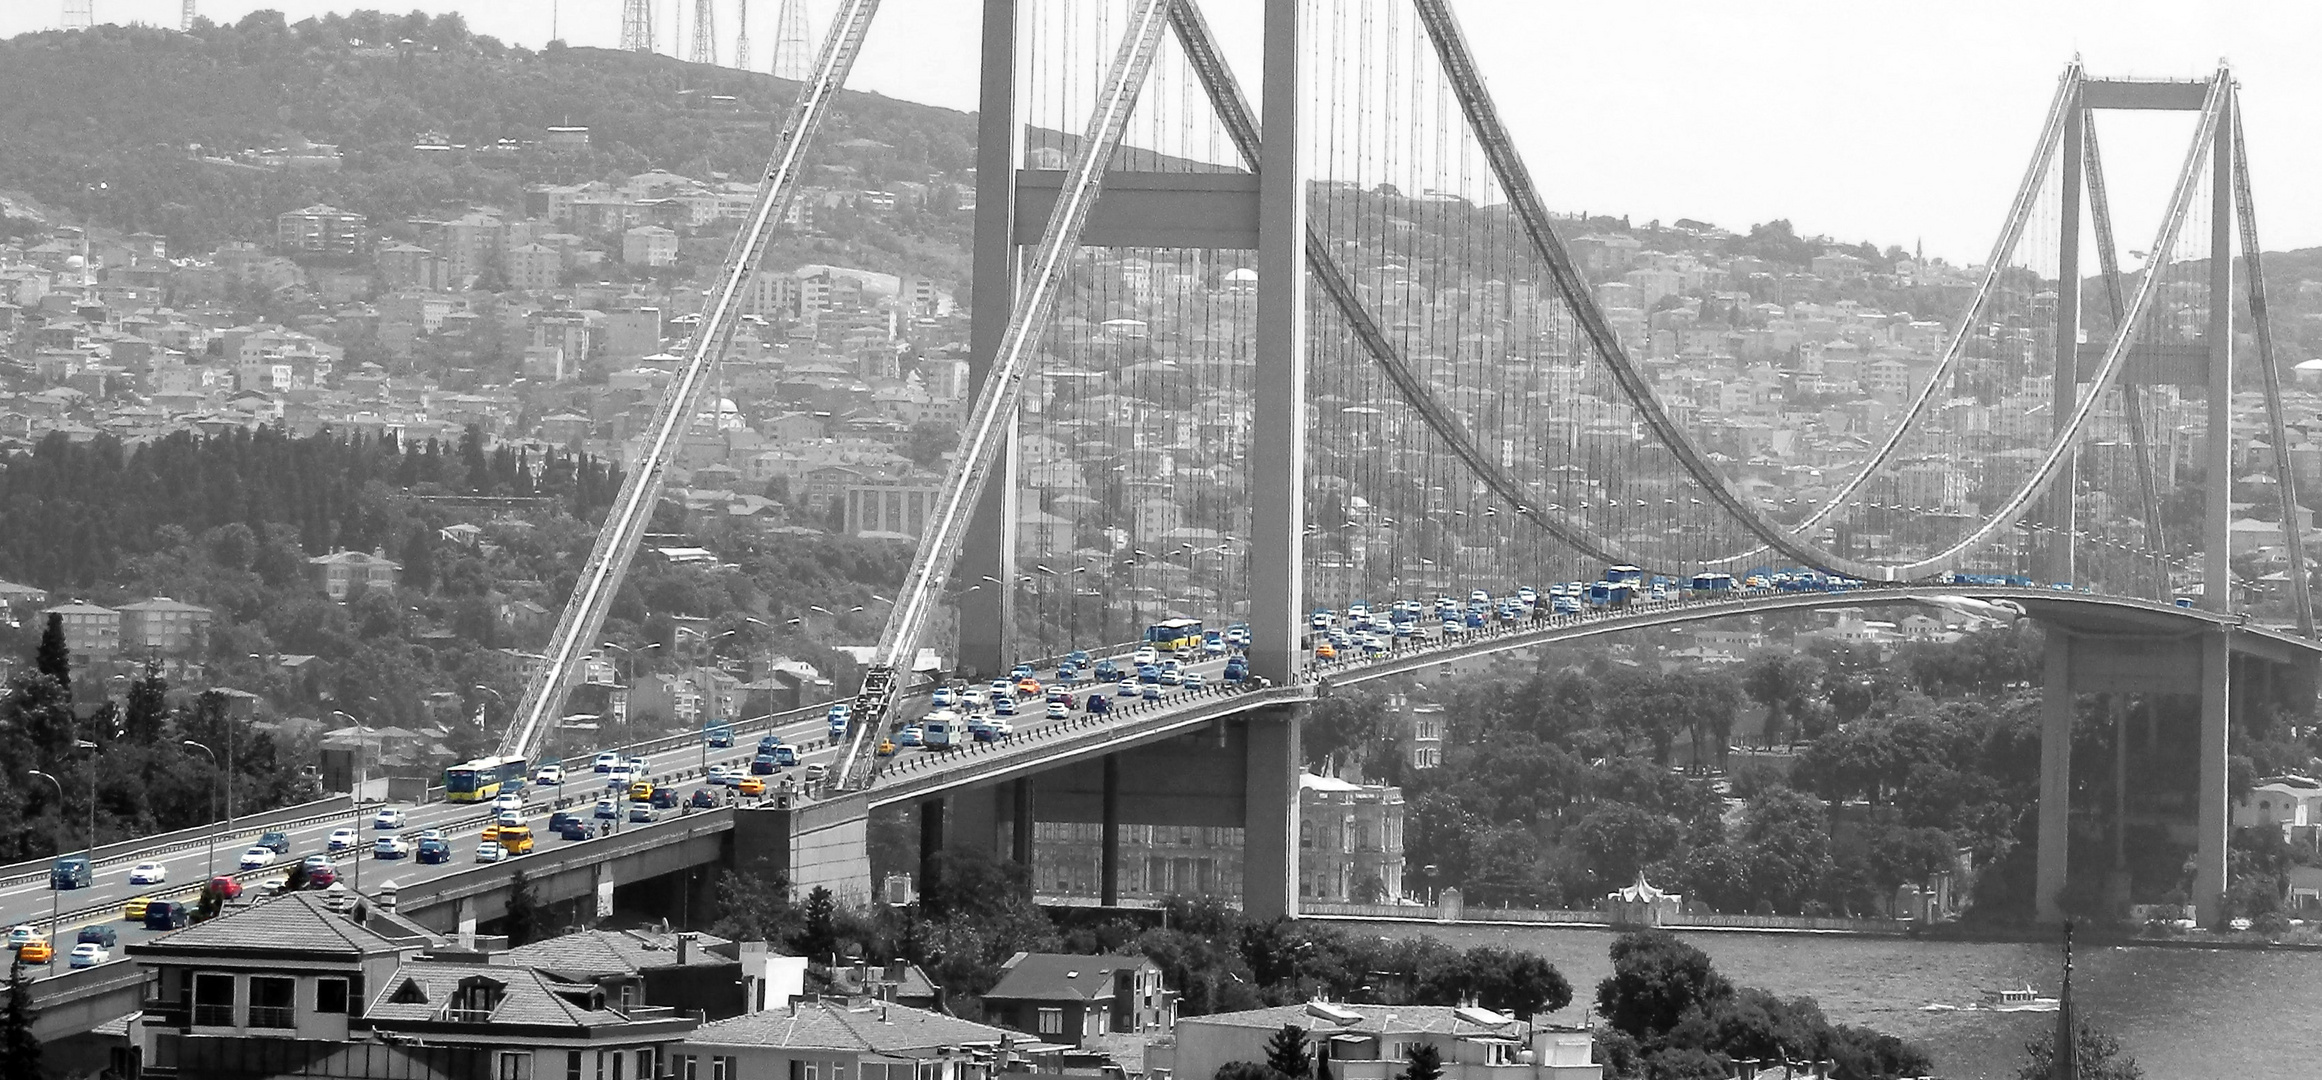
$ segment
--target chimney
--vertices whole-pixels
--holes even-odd
[[[676,934],[677,946],[677,962],[680,967],[688,963],[698,935],[696,932],[687,931]]]
[[[868,990],[870,981],[867,960],[858,959],[853,965],[853,976],[858,990]]]
[[[897,959],[889,962],[886,966],[885,978],[890,982],[900,984],[906,977],[907,961]]]

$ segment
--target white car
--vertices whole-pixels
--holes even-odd
[[[564,772],[561,765],[545,765],[536,771],[534,783],[538,785],[551,786],[561,786],[564,781]]]
[[[1045,719],[1053,721],[1065,720],[1069,718],[1071,714],[1069,709],[1060,702],[1052,702],[1045,707]]]
[[[268,848],[255,846],[245,850],[239,858],[239,869],[246,870],[261,869],[271,865],[277,857],[276,853]]]
[[[624,764],[615,767],[607,773],[607,785],[624,788],[633,782],[631,770]]]
[[[727,786],[734,782],[734,771],[732,767],[722,763],[709,765],[705,775],[705,782],[712,786]]]
[[[607,751],[599,753],[594,760],[593,771],[601,773],[608,772],[620,766],[623,761],[622,755],[616,752]]]
[[[448,841],[449,837],[446,831],[441,828],[427,828],[418,833],[413,839],[414,843],[429,840]]]
[[[933,692],[931,704],[938,709],[957,705],[958,690],[947,685],[937,687]]]
[[[478,845],[475,851],[474,860],[479,863],[495,863],[503,860],[506,856],[506,849],[497,842],[485,842]]]
[[[520,810],[499,810],[495,818],[495,824],[503,826],[520,826],[526,823],[525,814]]]
[[[14,949],[35,940],[40,936],[30,924],[17,925],[9,931],[7,943],[9,948]]]
[[[526,804],[525,798],[521,792],[504,792],[496,797],[491,805],[495,811],[519,810],[523,810]]]
[[[340,852],[350,850],[357,846],[359,839],[357,831],[352,828],[340,828],[333,831],[327,839],[327,850],[331,852]]]
[[[150,885],[167,883],[168,871],[165,864],[153,861],[137,863],[128,873],[128,883],[132,885]]]
[[[1158,652],[1150,646],[1138,648],[1132,656],[1132,665],[1141,666],[1158,664],[1160,659]]]
[[[75,944],[69,955],[68,967],[75,968],[92,967],[110,961],[110,952],[101,944],[90,942]]]
[[[404,827],[406,820],[406,813],[400,808],[387,807],[379,810],[374,817],[374,828],[380,830],[396,830]]]
[[[649,762],[644,757],[632,757],[627,760],[628,769],[634,777],[642,779],[649,775],[650,771]]]
[[[403,858],[410,854],[411,847],[409,842],[398,836],[382,836],[375,840],[373,850],[374,857],[380,859]]]

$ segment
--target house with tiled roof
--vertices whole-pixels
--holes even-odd
[[[1166,988],[1160,967],[1144,956],[1059,954],[1018,952],[1003,965],[1001,980],[982,997],[985,1014],[998,1022],[1046,1041],[1079,1047],[1085,1038],[1116,1033],[1166,1033],[1174,1022],[1176,994]]]
[[[1602,1080],[1603,1067],[1593,1062],[1592,1032],[1585,1026],[1566,1026],[1504,1015],[1472,1006],[1343,1004],[1319,1002],[1184,1018],[1176,1023],[1173,1037],[1147,1047],[1146,1075],[1206,1080],[1229,1062],[1266,1062],[1268,1041],[1289,1024],[1305,1030],[1314,1056],[1328,1058],[1330,1075],[1340,1080],[1392,1080],[1403,1072],[1409,1051],[1420,1044],[1434,1047],[1440,1055],[1443,1080]]]
[[[477,1075],[526,1080],[537,1078],[605,1075],[641,1078],[670,1075],[661,1062],[699,1022],[692,1014],[668,1007],[618,1005],[593,983],[565,981],[531,967],[422,959],[400,965],[378,986],[365,1010],[361,1026],[392,1049],[423,1047],[431,1052],[445,1075]],[[425,1075],[417,1072],[373,1069],[328,1075],[382,1076]]]
[[[852,1001],[808,1000],[700,1025],[675,1052],[672,1072],[679,1076],[805,1080],[987,1080],[1013,1063],[1022,1072],[1020,1058],[1041,1050],[1000,1029],[943,1014],[882,1001],[857,999]]]
[[[714,935],[693,932],[663,933],[648,929],[608,930],[586,929],[531,943],[493,956],[492,963],[532,968],[568,982],[591,984],[603,990],[608,1001],[623,1006],[665,1006],[715,1019],[740,1015],[745,1009],[745,984],[738,944]]]

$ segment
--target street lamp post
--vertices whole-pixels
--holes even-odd
[[[55,936],[57,932],[59,919],[59,903],[62,890],[52,878],[51,886],[52,908],[49,930],[51,953],[48,965],[52,973],[55,965]],[[58,802],[59,818],[61,823],[64,800],[63,785],[57,777],[41,770],[28,770],[28,775],[48,780],[56,789]],[[61,857],[62,847],[61,834],[58,839],[58,849]],[[94,870],[93,858],[90,867],[93,881]]]
[[[221,773],[218,756],[212,748],[196,740],[181,740],[182,745],[189,748],[201,750],[212,764],[214,773]],[[215,844],[217,833],[214,829],[208,839],[208,877],[215,877]],[[215,776],[210,787],[211,814],[213,821],[218,820],[218,795],[220,783]],[[230,820],[226,826],[225,831],[231,832]],[[225,782],[230,784],[230,776],[225,776]]]
[[[368,726],[344,710],[333,710],[330,715],[344,718],[359,730],[355,742],[356,780],[350,797],[351,823],[355,839],[352,849],[353,868],[350,875],[351,889],[359,893],[359,878],[362,861],[361,826],[361,810],[363,793],[367,783],[365,756],[367,749]],[[232,807],[229,799],[229,814]]]

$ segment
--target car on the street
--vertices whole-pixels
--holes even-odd
[[[924,728],[919,724],[910,724],[903,727],[898,733],[896,742],[902,747],[919,747],[923,745]]]
[[[883,739],[874,750],[877,757],[890,757],[897,752],[898,746],[891,740]]]
[[[124,903],[122,911],[123,920],[134,922],[142,922],[148,907],[154,900],[149,896],[139,896],[132,898]]]
[[[522,811],[526,805],[526,800],[521,792],[504,792],[495,798],[492,803],[492,808],[496,811],[506,811],[511,810]]]
[[[535,785],[552,786],[561,786],[564,782],[564,771],[561,765],[551,764],[541,766],[535,773],[534,781]]]
[[[755,776],[749,776],[741,779],[735,789],[739,795],[746,797],[759,797],[765,794],[767,785],[761,777]]]
[[[707,787],[694,789],[688,798],[687,805],[700,809],[706,809],[715,808],[718,804],[718,795]]]
[[[735,773],[731,766],[721,763],[709,766],[705,775],[705,782],[711,786],[730,786],[735,778]]]
[[[1085,701],[1085,706],[1088,713],[1093,716],[1110,714],[1112,708],[1111,699],[1102,694],[1090,694]]]
[[[1134,699],[1138,694],[1138,682],[1133,679],[1123,679],[1115,686],[1115,696],[1124,699]]]
[[[511,826],[502,826],[494,839],[511,855],[522,855],[531,853],[535,847],[535,837],[528,825],[518,824]]]
[[[128,873],[127,883],[133,885],[153,885],[166,883],[168,876],[168,870],[165,864],[157,861],[144,861],[133,866]]]
[[[621,765],[623,761],[622,755],[616,752],[606,751],[596,755],[593,765],[593,771],[599,773],[609,772]]]
[[[253,846],[245,850],[239,858],[238,867],[243,870],[254,870],[272,866],[278,855],[269,848]]]
[[[1189,690],[1198,690],[1206,687],[1206,677],[1199,672],[1186,672],[1182,678],[1182,688]]]
[[[400,836],[383,836],[374,840],[373,853],[375,859],[395,859],[407,857],[411,852],[411,844]]]
[[[1013,735],[1013,726],[1007,719],[995,717],[985,724],[973,729],[972,734],[977,742],[999,742]]]
[[[450,861],[453,850],[448,840],[437,838],[428,838],[418,841],[415,853],[416,861],[422,864],[438,864]]]
[[[141,917],[142,924],[146,929],[163,931],[181,929],[190,923],[192,914],[191,906],[183,901],[169,900],[152,900],[145,909]]]
[[[1044,718],[1053,721],[1069,719],[1071,711],[1068,707],[1060,703],[1051,703],[1046,706],[1044,713]]]
[[[72,968],[82,968],[91,967],[108,962],[111,958],[109,949],[100,944],[83,942],[75,945],[68,956],[68,966]]]
[[[606,787],[615,789],[624,790],[634,782],[634,776],[625,763],[611,770],[606,776]]]
[[[1165,693],[1165,688],[1157,684],[1147,684],[1142,687],[1142,699],[1149,701],[1161,700]]]
[[[813,763],[807,765],[804,770],[804,778],[809,783],[819,782],[826,778],[828,771],[828,766],[822,763]]]
[[[474,861],[480,863],[495,863],[503,860],[507,854],[506,849],[495,841],[483,841],[477,846],[474,852]]]
[[[281,855],[287,855],[290,850],[290,844],[287,835],[280,831],[269,831],[262,834],[255,842],[256,846],[265,847]]]
[[[565,821],[551,824],[549,831],[567,841],[590,839],[594,834],[593,830],[584,822],[577,819],[570,819]]]
[[[353,849],[359,841],[358,832],[354,828],[344,827],[334,830],[329,836],[326,843],[327,850],[335,853]]]
[[[92,867],[89,859],[82,855],[71,855],[56,859],[52,866],[50,881],[52,890],[62,890],[89,887],[92,883]]]
[[[999,716],[1012,716],[1017,714],[1018,710],[1014,698],[996,698],[993,703],[993,714]]]
[[[420,831],[410,839],[416,842],[432,839],[449,841],[449,834],[445,829],[438,827],[432,827]]]
[[[632,755],[627,762],[632,779],[641,779],[650,775],[650,765],[646,758]]]
[[[1119,665],[1111,659],[1097,661],[1092,672],[1096,680],[1102,682],[1109,682],[1116,681],[1119,677]]]
[[[307,869],[305,884],[306,889],[315,890],[326,889],[338,880],[336,868],[331,865]]]
[[[657,818],[657,810],[648,803],[631,803],[628,810],[627,820],[632,823],[653,823]]]
[[[310,873],[319,869],[332,869],[334,864],[330,857],[326,854],[317,853],[308,855],[301,861],[301,865],[307,869]]]
[[[932,694],[931,701],[932,705],[937,708],[956,707],[959,703],[960,691],[949,685],[944,685],[936,687]]]
[[[102,923],[81,926],[76,936],[76,942],[98,944],[110,950],[118,944],[118,933],[115,927]]]
[[[1158,651],[1149,645],[1137,649],[1132,655],[1131,660],[1132,664],[1139,667],[1158,664],[1160,657]]]
[[[620,805],[616,800],[609,798],[598,799],[594,806],[593,815],[596,819],[608,820],[617,820],[621,815]]]
[[[17,956],[24,964],[48,964],[54,959],[53,948],[47,938],[41,937],[27,942],[18,949]]]
[[[734,744],[734,732],[730,726],[721,724],[710,728],[706,737],[707,745],[711,748],[731,748]]]
[[[526,822],[526,816],[522,811],[510,810],[497,811],[493,822],[502,827],[506,827],[522,825]]]
[[[21,924],[9,930],[8,939],[8,947],[12,949],[18,948],[39,936],[34,927],[29,924]]]
[[[578,814],[566,811],[558,811],[551,814],[547,824],[548,831],[561,831],[566,824],[579,824],[586,828],[586,823]]]
[[[373,824],[376,830],[397,830],[403,828],[407,819],[405,811],[394,807],[383,807],[374,815]]]

